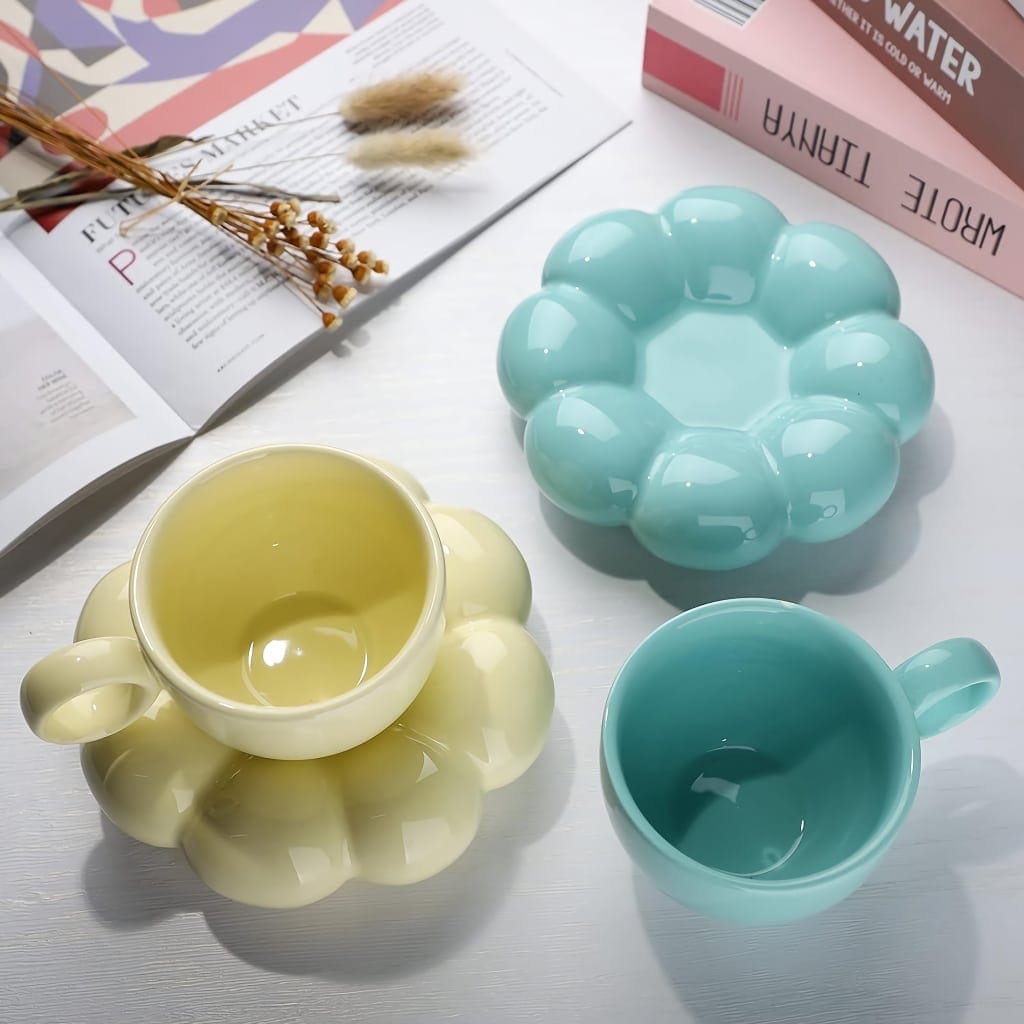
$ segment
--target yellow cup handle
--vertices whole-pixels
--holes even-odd
[[[34,733],[44,740],[60,744],[85,743],[111,735],[132,723],[148,709],[160,691],[160,683],[144,657],[136,639],[122,636],[89,638],[50,654],[35,665],[24,677],[21,687],[21,708],[26,721]]]

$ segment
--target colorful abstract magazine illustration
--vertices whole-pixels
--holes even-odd
[[[231,172],[240,180],[269,181],[284,195],[316,192],[340,197],[325,209],[346,234],[388,259],[392,284],[451,250],[626,124],[624,118],[519,30],[484,5],[448,0],[86,0],[76,6],[54,0],[11,0],[0,24],[0,72],[22,100],[59,116],[115,148],[142,145],[166,134],[188,135],[203,142],[158,157],[158,166],[179,178]],[[0,553],[104,478],[172,444],[181,444],[321,327],[317,315],[263,261],[182,209],[152,196],[127,195],[33,214],[7,213],[0,245],[0,279],[22,299],[0,315],[0,345],[6,351],[25,344],[25,322],[46,343],[33,358],[5,354],[3,434],[33,437],[32,459],[0,464]],[[337,113],[340,98],[354,89],[424,66],[451,69],[465,81],[461,103],[451,119],[477,152],[476,160],[440,170],[359,171],[344,156],[356,136]],[[0,190],[12,194],[64,168],[67,162],[8,129],[0,147]],[[366,316],[384,299],[380,289],[358,299]],[[42,397],[59,379],[68,404]]]
[[[113,134],[130,145],[168,133],[187,134],[303,65],[396,5],[400,0],[182,0],[83,0],[79,5],[50,0],[13,0],[6,6],[0,40],[0,75],[22,100],[74,121],[91,134]],[[6,157],[12,146],[8,128],[0,127],[0,153]]]

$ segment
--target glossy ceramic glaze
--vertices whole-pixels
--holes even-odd
[[[417,695],[434,663],[444,628],[444,560],[438,532],[421,499],[393,474],[364,458],[332,448],[294,445],[255,449],[220,461],[187,482],[157,511],[142,537],[131,566],[128,599],[134,630],[131,637],[83,639],[45,659],[27,674],[22,690],[24,715],[38,735],[56,742],[81,742],[102,737],[129,723],[163,687],[199,727],[226,745],[263,756],[290,759],[325,756],[360,744],[394,721]]]
[[[839,538],[866,522],[888,500],[897,479],[900,445],[921,427],[933,399],[933,368],[921,339],[898,320],[899,294],[892,272],[876,252],[848,231],[826,224],[791,225],[771,203],[748,190],[709,187],[684,191],[653,214],[624,209],[601,214],[574,228],[553,247],[543,270],[543,288],[516,307],[505,325],[498,356],[499,379],[512,408],[527,420],[524,447],[531,471],[546,496],[567,513],[592,524],[628,525],[642,545],[667,562],[696,568],[731,569],[767,556],[786,535],[808,543]]]
[[[118,827],[140,841],[157,846],[181,847],[198,875],[215,890],[234,900],[267,907],[299,906],[321,899],[353,876],[384,884],[410,884],[435,874],[460,856],[479,828],[483,793],[515,781],[537,757],[545,739],[553,706],[553,683],[546,661],[523,626],[532,600],[529,573],[518,550],[494,522],[470,510],[431,505],[428,509],[442,542],[447,576],[444,635],[425,686],[397,721],[363,744],[330,757],[290,761],[263,759],[226,746],[198,727],[166,690],[131,724],[108,737],[84,744],[80,753],[85,776],[101,808]],[[82,612],[76,634],[80,638],[132,638],[129,565],[109,573],[92,592]],[[412,480],[404,478],[422,502],[427,497]]]
[[[602,783],[613,824],[628,852],[662,890],[699,912],[744,924],[773,924],[805,917],[836,903],[860,885],[893,840],[914,799],[920,770],[920,737],[933,735],[963,720],[989,700],[999,687],[998,671],[989,653],[976,641],[960,638],[941,643],[891,670],[866,643],[830,619],[796,605],[762,598],[713,603],[680,615],[651,634],[626,662],[610,692],[602,729]]]

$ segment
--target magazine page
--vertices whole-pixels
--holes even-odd
[[[100,480],[148,455],[191,436],[189,428],[101,338],[4,237],[0,236],[0,421],[0,554]]]
[[[160,158],[160,167],[198,180],[221,172],[236,180],[270,182],[288,192],[338,194],[338,204],[315,203],[349,236],[390,263],[390,276],[378,279],[378,291],[458,244],[623,126],[626,120],[530,39],[483,4],[451,0],[402,0],[358,31],[203,126],[150,123],[149,138],[171,129],[209,137],[205,143]],[[28,219],[11,234],[18,246],[44,270],[113,346],[194,429],[266,368],[322,327],[310,299],[299,296],[252,252],[185,210],[167,207],[140,221],[140,215],[164,202],[150,198],[87,204],[48,228]],[[344,158],[353,136],[336,112],[342,94],[411,68],[440,67],[460,72],[466,83],[462,101],[448,121],[461,129],[478,158],[445,173],[356,171]]]

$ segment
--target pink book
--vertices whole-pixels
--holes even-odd
[[[1024,186],[1024,18],[1024,0],[1017,0],[1019,11],[1004,0],[855,0],[815,0],[853,39],[1020,185]]]
[[[922,242],[1024,298],[1024,191],[977,151],[937,113],[909,91],[809,0],[654,0],[649,6],[643,77],[645,86]]]

